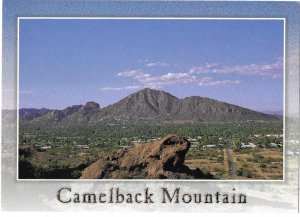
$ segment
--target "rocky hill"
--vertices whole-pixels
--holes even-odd
[[[19,113],[21,120],[31,120],[42,115],[47,113],[52,110],[49,109],[45,109],[45,108],[40,109],[32,108],[23,108],[25,109],[21,109],[20,108]]]
[[[20,109],[20,120],[24,123],[53,123],[57,124],[96,123],[141,123],[145,122],[166,123],[188,123],[217,122],[254,121],[272,121],[280,119],[280,117],[255,111],[238,106],[215,100],[198,96],[193,96],[180,99],[166,92],[162,91],[146,88],[128,96],[117,102],[104,108],[100,108],[99,104],[93,102],[89,102],[84,105],[75,105],[62,110],[37,109],[33,110]]]
[[[121,118],[136,117],[142,117],[146,118],[166,115],[170,113],[175,105],[179,100],[178,98],[170,94],[163,91],[155,90],[146,88],[142,90],[132,94],[123,99],[118,102],[107,107],[103,109],[103,115],[106,116],[117,117]]]
[[[191,170],[184,164],[185,156],[190,147],[190,143],[188,140],[177,135],[168,135],[161,140],[151,143],[139,144],[127,150],[120,149],[115,155],[108,157],[103,157],[85,168],[80,179],[111,179],[109,178],[118,179],[170,179],[204,179],[213,178],[213,176],[209,174],[205,174],[199,169]]]

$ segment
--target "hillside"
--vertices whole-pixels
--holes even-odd
[[[167,123],[191,123],[214,122],[258,121],[272,121],[280,119],[280,117],[255,111],[235,105],[211,99],[198,96],[193,96],[180,99],[164,91],[156,90],[146,88],[128,96],[117,102],[104,108],[100,108],[100,105],[94,102],[89,102],[84,105],[76,105],[68,107],[62,110],[38,109],[20,109],[19,112],[21,123],[33,123],[37,124],[50,123],[60,124],[93,123],[139,123],[144,122]]]

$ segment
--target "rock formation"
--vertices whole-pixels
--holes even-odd
[[[205,174],[199,169],[192,170],[184,165],[185,156],[190,147],[190,143],[188,140],[177,135],[168,135],[161,140],[151,143],[139,144],[127,150],[120,149],[115,155],[105,158],[101,158],[86,168],[84,170],[80,179],[107,179],[111,178],[118,179],[126,178],[135,179],[196,179],[214,178],[209,174]]]
[[[84,111],[85,110],[89,111],[95,109],[100,109],[100,105],[97,103],[90,101],[89,102],[88,101],[84,107]]]
[[[19,156],[30,157],[32,157],[36,155],[36,151],[32,145],[20,145],[19,148]]]

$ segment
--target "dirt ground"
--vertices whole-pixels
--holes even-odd
[[[221,154],[220,150],[206,149],[201,150],[189,150],[195,152],[203,151],[207,153],[192,156],[186,160],[185,159],[185,164],[192,169],[199,168],[205,173],[209,172],[217,178],[222,179],[241,179],[239,180],[248,179],[273,180],[281,180],[283,177],[283,155],[282,150],[278,149],[260,149],[244,150],[240,152],[230,149],[230,152],[236,164],[237,170],[237,174],[234,176],[230,175],[227,155],[225,149],[223,151],[223,163],[215,157],[211,157],[213,152],[216,156]]]

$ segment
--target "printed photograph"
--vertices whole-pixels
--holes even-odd
[[[284,36],[285,32],[284,19],[247,19],[123,18],[64,19],[56,18],[20,18],[18,25],[18,167],[18,179],[85,179],[185,180],[283,180],[284,148]]]

